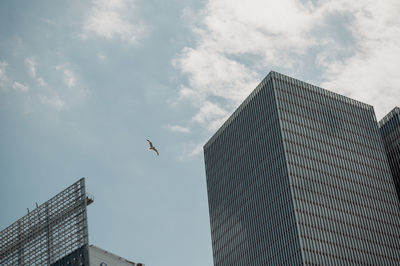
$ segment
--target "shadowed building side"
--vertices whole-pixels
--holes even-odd
[[[278,113],[272,81],[268,76],[238,109],[223,127],[204,147],[211,228],[214,261],[214,265],[277,265],[284,263],[296,265],[302,262],[301,258],[299,237],[294,214],[294,207],[290,189],[286,162],[279,121]]]
[[[394,182],[396,187],[398,198],[400,204],[400,107],[395,107],[392,111],[387,114],[379,123],[380,128],[380,132],[385,145],[386,152]]]

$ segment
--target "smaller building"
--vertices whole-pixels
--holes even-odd
[[[93,245],[89,245],[89,256],[90,266],[144,266],[144,264],[140,263],[136,263],[125,259],[110,252]]]
[[[93,202],[93,198],[88,196],[85,189],[85,179],[82,178],[33,210],[6,228],[0,232],[0,265],[4,266],[9,265],[45,265],[58,266],[70,264],[71,265],[89,265],[88,258],[88,237],[87,214],[87,205]]]
[[[85,192],[85,179],[82,178],[52,198],[27,214],[0,232],[0,266],[24,265],[71,266],[144,266],[144,263],[135,263],[109,252],[89,244],[88,236],[87,213],[87,206],[93,202],[94,198]]]

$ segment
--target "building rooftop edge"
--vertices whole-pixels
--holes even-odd
[[[85,177],[82,177],[71,185],[59,192],[55,195],[43,203],[39,205],[35,208],[31,210],[26,214],[22,216],[17,220],[11,224],[2,229],[0,228],[0,236],[2,232],[7,230],[7,229],[11,228],[16,224],[17,224],[21,221],[22,221],[28,216],[32,215],[36,211],[46,205],[46,203],[48,203],[54,200],[55,199],[62,193],[78,183],[83,181],[84,186],[86,186],[85,183]],[[87,194],[85,189],[85,197],[87,201],[88,192]]]
[[[91,244],[90,243],[89,248],[95,248],[101,251],[101,252],[109,254],[117,258],[122,261],[129,263],[133,265],[136,265],[136,263],[126,259],[109,251],[103,249],[95,245]]]
[[[280,73],[275,71],[270,71],[267,75],[235,110],[229,117],[222,125],[210,138],[203,146],[203,150],[213,143],[215,140],[221,133],[236,117],[238,114],[248,103],[259,91],[264,83],[265,83],[272,78],[289,82],[298,83],[302,85],[308,89],[317,91],[326,95],[333,98],[344,101],[351,104],[354,104],[367,109],[373,109],[373,106],[362,102],[337,93],[328,90],[320,87],[297,79]]]
[[[385,124],[396,115],[399,115],[400,117],[400,108],[396,106],[378,122],[379,127],[381,127]]]
[[[261,89],[261,85],[265,82],[269,80],[274,72],[275,71],[270,71],[267,75],[256,87],[245,99],[235,110],[222,125],[210,138],[203,146],[203,150],[208,146],[218,137],[222,130],[226,128],[231,122],[231,121],[235,119],[237,115],[247,104],[254,95]]]

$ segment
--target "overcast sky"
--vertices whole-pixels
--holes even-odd
[[[378,119],[400,103],[400,1],[396,0],[282,0],[278,1],[266,0],[171,0],[23,1],[2,0],[0,7],[0,231],[35,207],[35,202],[42,203],[82,177],[86,177],[87,191],[94,195],[95,201],[88,209],[90,243],[131,260],[149,265],[212,265],[212,255],[206,184],[202,146],[221,124],[270,71],[274,70],[373,105]],[[146,137],[151,139],[160,153],[158,157],[147,149]]]

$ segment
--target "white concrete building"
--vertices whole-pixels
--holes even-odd
[[[110,252],[93,245],[89,245],[89,258],[90,266],[143,266],[146,264],[140,263],[136,263],[125,259]]]

